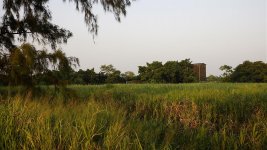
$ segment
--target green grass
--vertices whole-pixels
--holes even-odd
[[[204,84],[154,84],[81,86],[77,85],[70,86],[66,96],[59,94],[52,96],[52,89],[43,87],[43,93],[33,97],[31,93],[24,95],[19,95],[9,98],[1,94],[0,107],[0,149],[232,149],[265,149],[267,145],[267,84],[246,84],[214,83]],[[1,87],[0,90],[5,91],[5,87]]]

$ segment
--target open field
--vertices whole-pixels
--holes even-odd
[[[202,83],[204,84],[156,84],[81,86],[69,86],[70,89],[65,96],[61,94],[54,95],[51,89],[42,88],[44,92],[38,96],[32,97],[30,93],[23,96],[18,95],[8,99],[2,93],[0,104],[0,149],[232,149],[263,149],[267,147],[267,84]],[[7,89],[2,87],[1,90],[4,91]]]

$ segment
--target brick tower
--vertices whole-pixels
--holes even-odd
[[[198,81],[201,82],[202,81],[206,81],[206,64],[204,63],[195,63],[197,64],[193,64],[193,71],[194,71]]]

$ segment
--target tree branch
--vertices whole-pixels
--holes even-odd
[[[24,32],[1,32],[0,35],[1,36],[5,34],[13,34],[13,35],[17,34],[21,34],[25,33],[30,34],[34,32],[26,31]]]

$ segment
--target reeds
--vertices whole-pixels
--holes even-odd
[[[91,86],[69,86],[72,90],[76,91],[75,97],[58,95],[51,101],[51,96],[45,94],[37,97],[27,96],[15,96],[11,98],[2,98],[0,102],[0,149],[265,149],[267,145],[267,84],[208,84],[152,85],[125,85]]]

